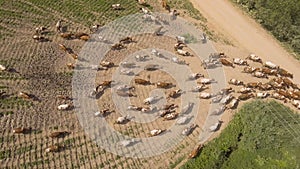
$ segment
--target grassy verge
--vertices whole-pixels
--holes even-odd
[[[258,0],[230,0],[235,3],[245,11],[251,16],[267,30],[271,32],[273,36],[281,42],[284,47],[292,53],[296,58],[300,60],[300,1],[296,0],[288,0],[284,1],[278,0],[264,0],[266,1]]]
[[[294,113],[288,108],[277,102],[273,101],[270,102],[254,101],[242,107],[228,126],[220,135],[220,136],[209,143],[204,147],[199,157],[189,161],[181,168],[186,169],[198,168],[196,169],[232,168],[253,168],[257,169],[274,168],[299,168],[300,164],[300,151],[300,140],[299,127],[300,115]]]

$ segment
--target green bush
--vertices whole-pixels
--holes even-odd
[[[279,40],[294,50],[299,57],[300,51],[300,0],[283,0],[285,1],[279,0],[233,0],[234,2],[239,4],[259,22]]]
[[[295,114],[288,108],[274,101],[269,102],[255,101],[243,106],[223,132],[220,135],[220,136],[209,143],[204,147],[199,157],[188,161],[182,168],[187,169],[197,168],[198,169],[218,169],[223,168],[227,169],[240,168],[250,169],[251,168],[257,169],[274,168],[297,168],[300,164],[300,151],[300,144],[299,139],[300,137],[298,132],[300,128],[299,124],[300,118],[299,114]]]

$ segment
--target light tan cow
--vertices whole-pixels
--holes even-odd
[[[190,160],[192,158],[193,158],[197,157],[199,153],[202,149],[203,148],[203,144],[199,144],[196,148],[192,150],[192,151],[189,155]]]

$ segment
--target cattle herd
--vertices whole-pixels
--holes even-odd
[[[230,79],[228,82],[229,87],[222,89],[216,93],[207,92],[210,84],[218,82],[214,79],[211,79],[200,73],[194,73],[186,77],[186,81],[197,81],[197,85],[187,91],[180,89],[174,89],[167,95],[167,99],[174,99],[179,97],[186,92],[199,92],[198,99],[210,99],[212,103],[219,103],[221,107],[213,111],[210,115],[218,115],[222,113],[227,109],[235,109],[240,101],[244,101],[253,98],[263,99],[268,97],[284,101],[285,103],[289,102],[300,110],[300,91],[298,85],[293,82],[293,74],[289,72],[269,61],[263,62],[261,58],[255,54],[251,54],[244,59],[240,58],[234,58],[230,59],[225,53],[211,53],[209,58],[202,61],[202,65],[204,69],[211,69],[222,66],[227,66],[233,69],[237,66],[243,66],[243,72],[257,79],[255,81],[246,83],[237,79]],[[177,125],[184,124],[188,121],[188,117],[183,115],[193,108],[193,102],[183,106],[181,110],[177,111],[180,106],[173,104],[167,104],[159,108],[153,107],[152,103],[160,99],[158,96],[151,96],[142,101],[144,106],[129,105],[127,109],[131,111],[137,111],[142,113],[157,112],[159,116],[165,121],[174,120]],[[136,85],[153,85],[161,89],[166,89],[175,88],[177,85],[170,82],[159,81],[154,83],[147,79],[135,77],[133,81],[135,85],[120,85],[116,87],[116,94],[121,97],[136,97],[135,91]],[[133,71],[129,70],[137,65],[133,62],[122,62],[118,64],[104,60],[98,65],[91,68],[98,71],[105,71],[119,65],[120,69],[120,74],[130,76],[134,75]],[[63,21],[59,20],[56,24],[55,27],[60,37],[67,40],[76,39],[86,41],[90,39],[89,33],[76,32],[66,32],[63,26]],[[177,54],[186,57],[193,55],[183,48],[187,48],[185,37],[180,36],[176,36],[177,43],[174,45],[174,49]],[[105,92],[105,89],[110,88],[115,82],[111,80],[103,81],[94,88],[90,94],[91,97],[95,97],[101,93]],[[128,44],[135,42],[134,37],[125,37],[111,46],[111,50],[126,50]],[[57,106],[58,111],[64,111],[73,109],[75,107],[71,104],[72,98],[68,96],[58,95],[57,98],[65,101],[65,103]],[[33,37],[34,41],[41,42],[51,41],[43,36],[47,28],[42,26],[35,29],[35,33]],[[145,62],[152,57],[165,57],[154,48],[149,55],[135,57],[137,62]],[[78,56],[74,51],[63,44],[58,44],[58,48],[77,61]],[[133,118],[127,115],[121,116],[115,119],[115,124],[124,124],[129,122]],[[12,132],[18,134],[22,133],[25,134],[30,132],[32,128],[19,127],[13,128]],[[54,138],[63,137],[71,132],[66,131],[57,131],[49,134],[49,137]],[[181,134],[185,136],[190,135],[197,126],[196,124],[192,124],[184,129]],[[93,114],[98,117],[103,117],[107,116],[115,110],[104,109]],[[32,94],[20,91],[17,96],[26,99],[35,99],[36,97]],[[158,129],[149,130],[149,136],[153,137],[162,134],[166,129]],[[161,5],[171,13],[172,17],[180,14],[175,10],[171,11],[165,0],[163,0]],[[181,65],[190,65],[183,59],[173,57],[170,61]],[[44,151],[49,152],[58,152],[62,147],[55,145],[51,145]],[[155,71],[160,69],[160,65],[149,65],[144,68],[145,71]],[[141,7],[141,11],[146,15],[142,16],[147,19],[152,16],[150,10]],[[195,157],[204,145],[199,145],[190,155],[191,158]],[[113,4],[111,9],[118,10],[122,9],[121,4]],[[212,132],[217,130],[221,121],[209,128]],[[133,140],[122,141],[120,145],[128,146]],[[90,28],[92,32],[96,32],[100,25],[95,25]],[[251,62],[261,63],[261,67],[252,67]],[[67,67],[71,69],[75,68],[75,63],[67,63]],[[0,64],[0,71],[6,71],[11,70]],[[268,79],[267,83],[258,82],[258,78]],[[154,36],[159,35],[162,27],[154,32]],[[142,0],[137,0],[142,5],[146,3]],[[233,96],[234,91],[238,96]],[[233,88],[239,88],[236,92]]]

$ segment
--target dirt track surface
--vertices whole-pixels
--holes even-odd
[[[294,82],[300,84],[300,63],[279,44],[277,40],[265,30],[261,26],[235,6],[227,0],[191,0],[195,7],[207,18],[210,30],[215,30],[215,31],[224,35],[237,47],[252,53],[254,53],[261,57],[264,60],[270,60],[276,64],[286,69],[294,74]],[[216,44],[216,48],[219,49],[219,48]],[[239,56],[242,57],[247,57],[245,56]]]

